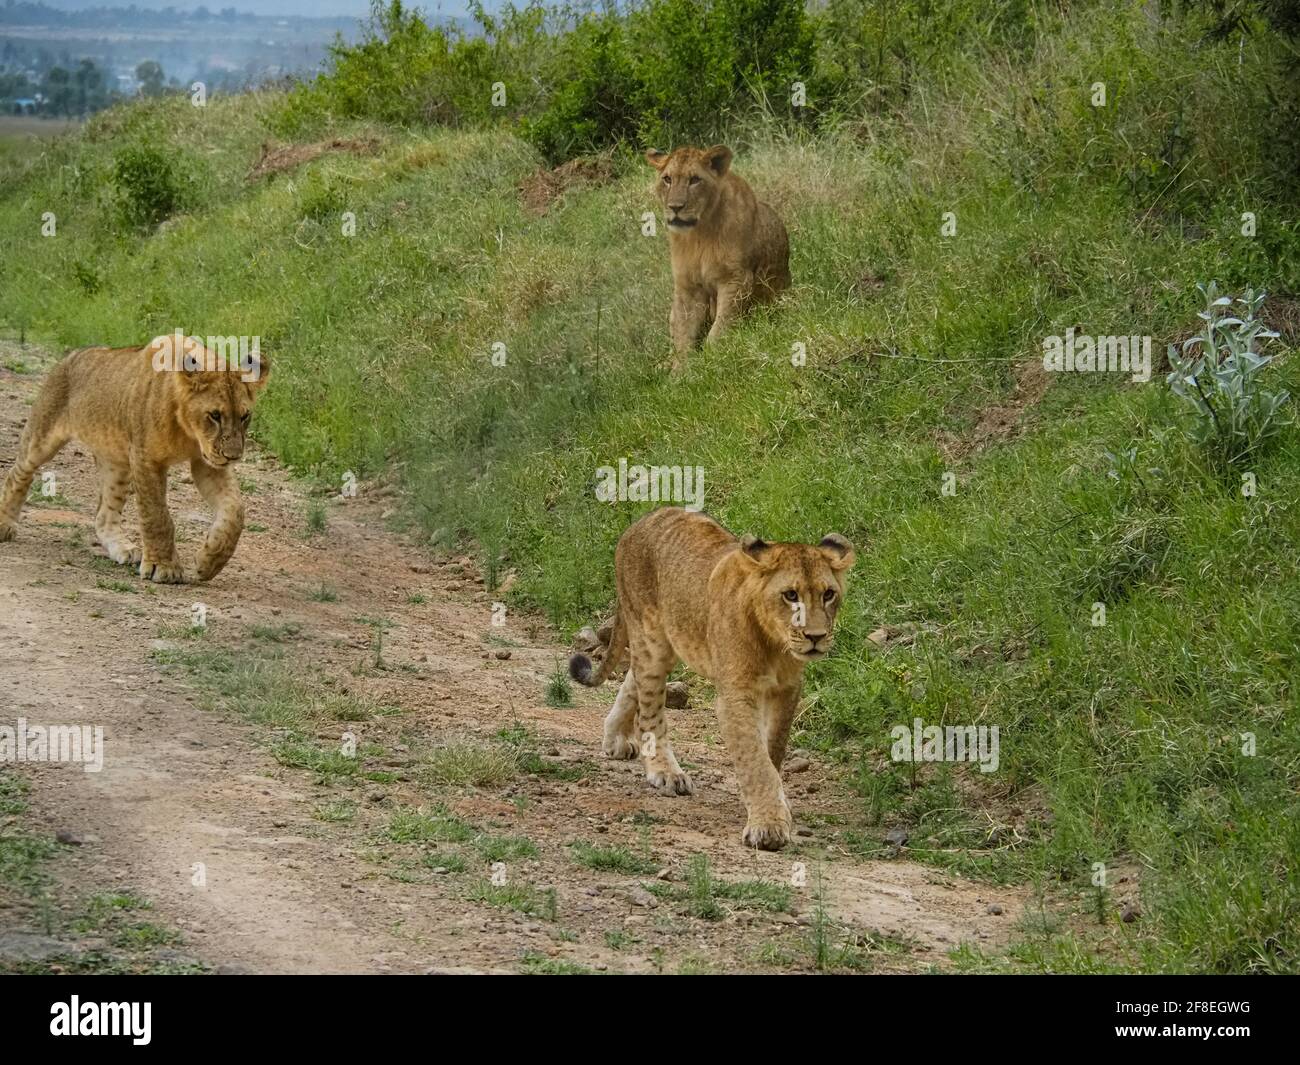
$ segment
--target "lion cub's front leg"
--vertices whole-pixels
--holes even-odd
[[[675,370],[681,368],[684,356],[696,346],[708,323],[710,305],[707,295],[702,289],[683,287],[675,288],[670,318],[670,329],[675,355],[673,366]]]
[[[196,458],[190,465],[193,479],[204,500],[214,511],[213,519],[197,558],[197,575],[200,581],[208,581],[222,570],[232,555],[239,541],[245,521],[245,513],[236,479],[227,468],[215,468]]]
[[[143,543],[139,573],[142,578],[161,583],[182,583],[184,579],[183,569],[176,554],[173,523],[167,507],[167,464],[151,462],[134,452],[131,457],[131,471],[137,498]]]
[[[793,827],[792,811],[785,796],[778,767],[773,763],[772,750],[764,735],[780,722],[773,720],[761,721],[760,714],[771,714],[789,701],[782,697],[771,705],[762,705],[753,693],[732,689],[718,693],[717,711],[725,743],[736,768],[741,794],[747,813],[747,823],[742,835],[744,844],[766,850],[778,850],[791,842]],[[783,747],[789,729],[787,723],[776,746]]]
[[[722,336],[742,314],[748,302],[753,283],[751,277],[746,276],[738,281],[724,283],[718,286],[716,302],[716,312],[706,338],[706,343],[712,343]]]

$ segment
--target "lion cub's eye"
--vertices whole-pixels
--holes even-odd
[[[787,602],[798,602],[798,594],[797,590],[792,589],[784,591],[783,597]]]
[[[828,604],[835,599],[836,593],[834,589],[827,588],[823,595],[823,601]]]
[[[221,422],[221,412],[217,411],[211,411],[208,416],[214,423],[219,425]]]
[[[250,418],[250,412],[247,412],[242,415],[241,420],[242,425],[248,425]]]
[[[689,185],[695,185],[700,182],[700,178],[697,176],[691,176],[689,180]]]
[[[666,174],[663,178],[663,183],[666,185],[671,185],[672,178]]]

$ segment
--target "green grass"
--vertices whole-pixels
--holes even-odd
[[[393,813],[385,832],[387,839],[398,843],[463,842],[474,838],[476,833],[472,826],[440,806],[410,810],[398,810]]]
[[[482,860],[489,863],[500,862],[510,863],[536,857],[539,853],[536,845],[528,838],[517,836],[483,836],[475,841],[474,846]]]
[[[556,894],[553,888],[542,890],[530,884],[512,883],[497,885],[487,880],[477,880],[466,889],[466,899],[499,908],[508,909],[552,921],[556,920]]]
[[[521,972],[526,975],[597,975],[596,971],[580,964],[560,959],[551,958],[532,952],[527,952],[521,961]]]
[[[525,726],[518,724],[497,732],[497,737],[509,752],[519,772],[564,781],[578,780],[589,774],[592,769],[590,762],[564,763],[545,757],[538,751],[539,739],[535,733]]]
[[[544,700],[546,705],[557,708],[565,708],[573,706],[572,686],[563,667],[558,667],[549,679],[544,690]]]
[[[542,217],[526,211],[516,187],[542,164],[535,151],[503,130],[418,130],[336,120],[328,135],[378,135],[374,157],[329,153],[294,174],[248,184],[247,165],[284,116],[277,93],[215,98],[202,113],[181,101],[141,102],[96,116],[86,132],[23,160],[0,160],[0,328],[61,347],[155,334],[180,321],[220,334],[233,314],[275,351],[275,374],[253,418],[258,441],[321,486],[401,469],[410,526],[436,546],[477,553],[486,574],[515,570],[510,600],[569,631],[604,614],[613,598],[612,546],[646,505],[598,503],[590,489],[597,468],[619,460],[704,467],[707,510],[731,528],[779,539],[815,539],[834,529],[859,545],[831,659],[810,668],[800,742],[843,764],[861,799],[843,840],[861,854],[877,853],[883,826],[906,825],[910,855],[979,879],[1057,884],[1067,897],[1087,889],[1093,862],[1139,864],[1145,910],[1119,964],[1143,972],[1273,972],[1300,968],[1300,882],[1286,874],[1300,848],[1300,720],[1294,712],[1300,640],[1300,428],[1288,426],[1251,462],[1261,493],[1244,498],[1181,433],[1182,414],[1159,378],[1140,386],[1105,375],[1053,375],[1020,414],[1045,337],[1065,331],[1152,335],[1156,352],[1197,326],[1198,280],[1300,295],[1300,238],[1288,155],[1269,96],[1280,82],[1277,51],[1263,33],[1220,41],[1126,3],[1042,14],[1014,49],[983,41],[944,48],[942,76],[924,70],[876,110],[814,133],[756,123],[734,129],[735,170],[783,214],[791,233],[793,290],[669,376],[665,371],[671,282],[665,239],[640,236],[650,172],[633,155],[616,155],[612,181],[570,191]],[[116,148],[142,140],[183,155],[194,182],[193,206],[160,233],[124,232],[102,187]],[[999,771],[892,764],[890,728],[912,721],[1000,726]],[[349,188],[363,205],[355,239],[302,219],[316,188]],[[504,741],[522,771],[570,779],[584,768],[542,757],[535,738],[513,730]],[[306,719],[275,691],[231,697],[265,718]],[[917,639],[876,653],[865,639],[880,624],[917,624]],[[1115,480],[1104,454],[1130,448],[1157,475]],[[1300,394],[1300,362],[1292,354],[1264,371],[1268,386]],[[30,220],[48,208],[60,216],[60,239],[41,240]],[[97,261],[103,287],[84,292],[75,264]],[[1095,109],[1079,86],[1110,84],[1110,105]],[[1086,969],[1085,941],[1049,963]],[[1009,431],[987,435],[989,410],[1003,406]],[[1262,220],[1256,237],[1240,233],[1246,205]],[[1090,625],[1092,603],[1107,605],[1106,626]],[[510,353],[504,367],[488,360],[496,341]],[[1241,732],[1256,735],[1256,754],[1241,753]],[[806,345],[807,365],[791,365],[793,344]],[[319,502],[303,528],[326,520]]]
[[[324,504],[319,502],[313,502],[308,507],[306,519],[306,530],[309,537],[323,534],[327,527],[327,514]]]
[[[287,622],[278,624],[268,625],[256,624],[251,627],[250,632],[255,639],[276,643],[284,643],[292,640],[301,634],[303,625],[293,622]]]
[[[350,800],[333,800],[318,804],[313,810],[313,814],[317,819],[329,823],[344,823],[352,821],[355,817],[358,809],[357,804]]]
[[[29,787],[27,781],[11,771],[2,771],[0,775],[0,816],[14,816],[23,812],[27,809],[27,802],[26,797]]]
[[[491,787],[501,785],[515,776],[518,771],[516,761],[511,752],[500,747],[464,742],[450,744],[432,751],[422,759],[420,770],[421,778],[432,785]]]
[[[469,864],[465,858],[459,854],[439,851],[424,854],[421,859],[422,864],[431,869],[442,869],[449,873],[462,873],[468,870]]]
[[[792,891],[787,885],[762,880],[725,881],[713,875],[706,854],[697,854],[692,857],[687,866],[685,884],[679,887],[660,882],[646,882],[643,887],[660,898],[682,904],[691,916],[708,921],[721,920],[729,910],[760,910],[772,912],[789,912]]]
[[[577,863],[587,868],[604,872],[614,872],[632,875],[649,875],[657,871],[658,865],[647,856],[638,854],[624,847],[601,845],[578,840],[572,846],[572,856]]]

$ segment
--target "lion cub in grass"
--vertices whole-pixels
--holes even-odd
[[[570,657],[570,675],[585,686],[597,686],[630,654],[630,665],[604,726],[604,752],[612,758],[644,757],[648,782],[672,794],[691,794],[692,784],[676,760],[668,737],[664,711],[666,678],[679,660],[715,685],[718,694],[716,708],[725,744],[734,761],[748,818],[742,837],[747,845],[775,851],[791,841],[793,820],[779,774],[807,663],[825,657],[833,644],[833,626],[844,594],[846,573],[856,560],[852,545],[838,534],[827,535],[816,545],[765,542],[748,535],[740,540],[708,516],[678,508],[662,508],[641,519],[624,531],[615,551],[617,608],[606,656],[597,669],[583,653]]]
[[[731,170],[732,151],[723,145],[703,149],[682,146],[671,153],[651,149],[645,159],[660,173],[656,188],[668,226],[674,289],[670,328],[676,359],[673,367],[680,368],[683,355],[698,344],[705,330],[709,341],[715,340],[754,303],[769,302],[790,285],[788,234],[773,208],[757,200],[749,185]]]
[[[188,461],[195,485],[215,514],[197,558],[197,577],[205,582],[220,572],[234,552],[243,528],[244,510],[232,464],[242,457],[251,409],[269,374],[265,358],[258,354],[233,367],[192,338],[160,336],[142,348],[85,348],[70,353],[49,374],[36,399],[19,442],[16,460],[0,488],[0,542],[14,539],[19,514],[38,469],[75,437],[94,454],[99,476],[99,498],[95,522],[96,536],[114,562],[139,566],[139,576],[161,583],[183,582],[184,573],[175,548],[173,523],[167,508],[167,473],[170,466]],[[136,492],[144,550],[132,543],[121,524],[123,507],[131,490]]]

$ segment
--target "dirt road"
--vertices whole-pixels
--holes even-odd
[[[742,809],[706,696],[694,683],[690,708],[670,713],[675,747],[698,785],[695,797],[671,799],[647,789],[636,764],[602,759],[599,725],[615,689],[575,693],[573,707],[549,707],[543,693],[568,652],[540,620],[513,610],[495,627],[490,594],[468,559],[440,559],[388,531],[393,492],[363,484],[356,498],[313,496],[262,452],[241,466],[250,526],[228,568],[208,585],[154,586],[104,558],[93,534],[94,481],[92,459],[73,444],[53,462],[58,495],[25,510],[17,541],[0,545],[0,722],[100,724],[107,749],[101,773],[62,763],[4,767],[29,782],[26,813],[0,820],[0,830],[65,836],[48,862],[56,913],[73,914],[95,893],[129,893],[151,902],[151,920],[180,934],[171,950],[216,971],[294,972],[565,971],[575,967],[609,972],[790,971],[843,968],[885,972],[947,967],[947,952],[965,940],[990,950],[1005,943],[1024,904],[1023,891],[973,884],[907,860],[860,861],[838,842],[840,826],[873,832],[840,772],[819,762],[786,778],[802,835],[795,851],[769,855],[741,848]],[[7,469],[46,358],[0,344],[0,374],[0,463]],[[44,916],[15,887],[1,884],[0,933],[52,931],[75,951],[94,946],[96,932]],[[182,557],[190,565],[208,515],[180,468],[170,486]],[[328,756],[354,739],[359,756],[341,767]],[[190,632],[195,603],[205,607],[207,626],[197,637]],[[234,663],[247,669],[234,681],[221,671]]]

